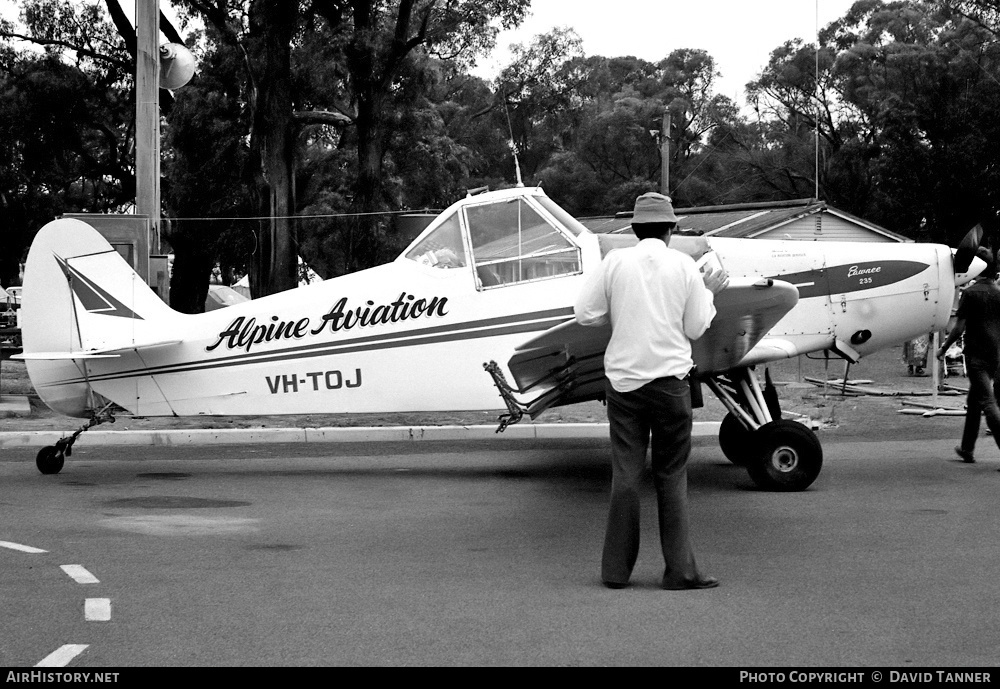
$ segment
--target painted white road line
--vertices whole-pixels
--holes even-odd
[[[85,600],[85,621],[109,621],[111,618],[111,600],[107,598],[89,598]]]
[[[64,667],[83,651],[88,648],[88,645],[65,645],[55,651],[35,665],[35,667]]]
[[[61,568],[65,573],[77,583],[82,584],[89,584],[100,583],[96,577],[81,565],[73,564],[69,565],[62,565]]]
[[[11,542],[4,541],[0,541],[0,547],[7,548],[13,550],[34,554],[45,554],[47,551],[29,546]]]

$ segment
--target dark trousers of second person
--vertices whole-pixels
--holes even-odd
[[[995,377],[996,373],[977,368],[969,368],[967,372],[969,388],[964,428],[961,443],[961,450],[973,454],[980,429],[980,416],[985,414],[986,424],[1000,448],[1000,407],[998,403],[995,388]]]
[[[697,577],[697,572],[689,534],[686,466],[691,447],[692,413],[689,381],[671,377],[654,380],[634,391],[620,393],[607,382],[606,394],[612,451],[613,475],[611,500],[602,560],[602,578],[606,583],[627,584],[638,555],[640,536],[640,496],[645,472],[647,448],[652,437],[652,476],[657,496],[660,542],[665,563],[664,584],[677,584]]]

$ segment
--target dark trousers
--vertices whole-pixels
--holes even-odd
[[[974,451],[980,428],[980,416],[985,414],[987,426],[992,433],[994,439],[1000,448],[1000,408],[998,404],[995,389],[995,373],[983,369],[969,368],[967,372],[969,383],[969,388],[964,428],[961,443],[961,449],[971,454]]]
[[[695,579],[698,575],[689,536],[686,465],[691,447],[692,413],[689,382],[670,377],[655,380],[635,391],[620,393],[606,382],[606,394],[612,451],[613,476],[610,507],[602,560],[602,578],[604,582],[622,584],[628,582],[638,555],[640,536],[640,494],[645,474],[647,448],[652,437],[652,476],[656,492],[661,547],[665,563],[664,585],[678,584]]]

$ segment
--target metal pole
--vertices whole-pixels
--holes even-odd
[[[138,214],[148,216],[150,220],[150,253],[159,254],[160,224],[160,172],[159,79],[160,75],[159,52],[159,0],[136,0],[137,59],[136,64],[136,208]]]
[[[938,404],[938,393],[940,385],[939,377],[941,363],[936,358],[938,349],[940,345],[939,340],[939,332],[935,330],[932,335],[930,345],[931,349],[928,353],[927,360],[932,369],[932,401],[936,408]]]

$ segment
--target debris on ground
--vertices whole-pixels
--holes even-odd
[[[898,411],[899,414],[920,415],[924,417],[945,416],[966,416],[966,410],[964,406],[947,406],[905,399],[900,402],[906,406]]]
[[[934,390],[899,390],[876,387],[870,384],[874,381],[866,380],[855,380],[833,379],[827,380],[809,377],[804,377],[804,380],[815,385],[837,391],[844,396],[930,396],[934,394]],[[937,394],[951,396],[962,394],[959,389],[952,386],[940,386]]]

